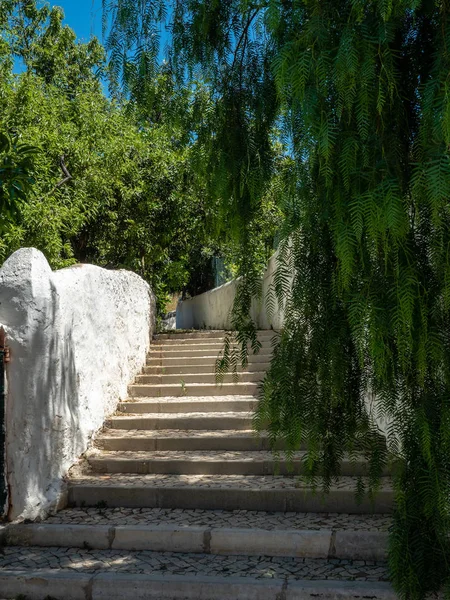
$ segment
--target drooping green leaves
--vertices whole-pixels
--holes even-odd
[[[390,563],[394,584],[402,598],[421,599],[448,579],[450,554],[448,545],[450,476],[448,459],[450,379],[449,363],[450,291],[449,137],[450,5],[443,0],[315,0],[250,2],[187,1],[171,3],[167,15],[173,36],[169,64],[180,88],[202,79],[209,92],[208,110],[191,125],[201,172],[207,178],[209,195],[222,206],[222,217],[233,239],[240,242],[242,286],[237,296],[233,319],[244,354],[228,352],[229,364],[246,358],[246,344],[256,336],[250,313],[252,293],[258,293],[259,268],[251,232],[263,198],[276,171],[273,139],[282,141],[289,160],[294,159],[297,169],[289,170],[276,198],[285,220],[279,225],[283,248],[273,291],[285,305],[286,322],[264,385],[255,424],[268,423],[272,442],[284,438],[291,453],[303,442],[308,446],[307,463],[312,480],[322,471],[325,490],[338,472],[343,453],[363,452],[369,461],[368,492],[375,492],[387,457],[379,437],[386,434],[388,451],[395,463],[396,512],[391,537]],[[141,21],[135,9],[131,20],[125,12],[120,27],[113,23],[111,38],[117,43],[140,38]],[[135,3],[155,25],[159,22],[153,2]],[[132,9],[133,1],[113,0],[110,6]],[[358,495],[364,493],[363,481],[358,482]],[[226,354],[218,370],[227,368]],[[159,54],[153,49],[153,69]]]

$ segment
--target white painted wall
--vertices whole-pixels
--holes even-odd
[[[0,269],[0,323],[5,327],[12,360],[7,366],[6,429],[6,459],[9,490],[9,519],[34,518],[43,514],[58,503],[63,488],[62,478],[68,469],[85,450],[94,433],[101,427],[104,419],[114,411],[119,400],[126,397],[127,385],[141,369],[149,346],[154,323],[155,301],[147,283],[136,274],[124,270],[111,271],[90,265],[80,265],[52,272],[43,254],[36,249],[26,248],[15,252]]]
[[[231,311],[236,293],[238,283],[236,279],[219,287],[179,303],[177,308],[176,325],[178,329],[204,328],[215,329],[231,329]],[[273,281],[276,264],[277,252],[270,259],[262,280],[262,299],[253,301],[251,315],[259,329],[281,329],[284,318],[283,312],[275,301],[276,309],[270,319],[266,309],[266,302],[270,286]]]
[[[236,292],[237,280],[232,280],[224,285],[179,303],[177,308],[176,319],[176,325],[178,329],[231,329],[231,321],[230,316]],[[270,259],[262,280],[262,296],[260,300],[253,302],[251,316],[259,329],[270,329],[279,330],[283,327],[284,311],[280,309],[275,298],[276,309],[270,319],[267,314],[266,305],[268,294],[272,292],[270,287],[273,281],[274,274],[277,264],[277,252],[275,252]],[[382,433],[387,436],[390,422],[379,412],[379,405],[372,393],[368,391],[366,399],[366,407],[368,412],[377,423]]]

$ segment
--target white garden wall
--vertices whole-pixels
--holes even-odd
[[[179,303],[177,308],[176,319],[176,325],[178,329],[204,328],[213,329],[231,329],[231,312],[238,282],[234,280],[219,287]],[[259,329],[281,329],[284,317],[283,311],[279,309],[277,302],[275,302],[276,309],[270,319],[267,314],[266,305],[267,294],[273,279],[276,263],[277,252],[270,259],[262,280],[262,298],[258,301],[254,301],[252,308],[252,317]]]
[[[177,308],[176,319],[176,325],[178,329],[231,329],[231,311],[236,293],[237,281],[234,280],[214,289],[179,303]],[[267,298],[273,280],[276,267],[277,251],[270,259],[263,277],[262,288],[262,299],[253,302],[251,316],[259,329],[270,329],[279,330],[283,327],[284,311],[280,309],[275,299],[275,305],[276,309],[269,320],[266,308]],[[373,395],[368,391],[366,401],[366,408],[378,425],[382,433],[386,435],[389,427],[389,421],[380,412],[378,403]]]
[[[80,265],[52,272],[43,254],[35,249],[27,248],[15,252],[0,269],[0,325],[5,327],[12,360],[7,366],[6,429],[6,459],[9,494],[8,518],[33,518],[44,513],[58,503],[63,489],[62,479],[67,470],[86,449],[92,436],[102,425],[104,419],[114,411],[119,400],[126,397],[127,385],[144,364],[153,329],[155,302],[148,284],[137,275],[127,271],[111,271],[90,265]]]

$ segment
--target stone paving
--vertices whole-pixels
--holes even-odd
[[[216,352],[223,352],[224,346],[224,341],[215,339],[210,339],[200,343],[190,344],[182,344],[181,347],[177,344],[157,343],[152,344],[147,356],[151,357],[155,354],[164,353],[170,355],[174,352],[179,353],[184,351],[187,357],[193,352],[201,352],[206,355],[209,351]],[[261,345],[255,353],[249,343],[247,346],[250,355],[265,353],[266,354],[272,351],[271,341],[269,339],[261,340],[260,338]],[[230,349],[235,349],[240,351],[241,347],[240,345],[234,343],[230,344]]]
[[[224,396],[187,396],[183,398],[183,402],[215,402],[219,404],[222,402],[232,402],[236,400],[241,400],[254,401],[258,399],[248,394],[244,394],[234,395],[228,394]],[[135,398],[128,398],[120,402],[125,405],[128,402],[159,402],[163,404],[170,404],[170,402],[180,402],[180,396],[138,396]],[[184,375],[180,375],[181,379]]]
[[[276,476],[234,475],[189,475],[155,474],[146,475],[134,474],[115,474],[107,475],[94,473],[88,474],[72,469],[70,473],[71,485],[83,484],[94,485],[105,487],[118,485],[123,486],[135,486],[165,488],[174,487],[178,488],[183,487],[198,487],[222,489],[255,489],[259,490],[306,489],[311,489],[311,485],[302,477]],[[329,491],[337,490],[355,491],[356,479],[351,477],[341,477],[333,483]],[[391,483],[389,478],[383,478],[379,490],[391,491]],[[360,478],[366,483],[365,478]]]
[[[227,438],[231,436],[234,438],[245,438],[252,437],[256,439],[259,437],[263,439],[268,439],[267,433],[263,432],[258,437],[253,430],[187,430],[171,429],[149,430],[127,429],[110,429],[105,427],[102,433],[97,439],[104,437],[119,439],[134,437],[142,437],[152,439],[164,437],[165,438],[211,438]],[[199,398],[195,396],[195,401]]]
[[[207,418],[212,420],[229,419],[233,418],[238,419],[247,418],[251,420],[254,412],[248,410],[243,411],[205,412],[197,411],[193,412],[143,413],[136,413],[132,414],[116,411],[116,415],[107,420],[117,424],[119,419],[125,423],[128,421],[133,421],[137,419],[142,419],[149,418],[157,420],[161,420],[168,419],[172,420],[176,418],[181,419],[203,419]],[[179,401],[181,398],[184,402],[185,396],[179,396],[172,399]],[[154,396],[155,401],[161,397]],[[210,384],[194,384],[197,385],[212,385]],[[242,396],[235,396],[234,399],[239,398]],[[254,385],[246,383],[242,385]],[[196,401],[199,397],[194,396]],[[177,384],[167,384],[170,385],[179,385]],[[233,384],[224,384],[227,385],[235,385]],[[131,400],[134,401],[133,397]]]
[[[189,403],[204,402],[213,402],[219,404],[222,402],[239,400],[244,401],[249,401],[253,402],[258,400],[255,396],[249,395],[230,395],[216,396],[209,395],[205,396],[194,396],[182,397],[183,402]],[[180,402],[180,396],[138,396],[134,398],[130,397],[120,402],[125,405],[128,402],[136,403],[155,402],[163,404],[170,404],[170,402]],[[211,414],[209,413],[199,413],[195,412],[195,414]],[[181,379],[182,375],[180,375]]]
[[[195,461],[199,460],[206,461],[222,461],[233,462],[237,461],[258,462],[268,462],[272,463],[283,462],[287,462],[282,453],[278,456],[269,451],[218,451],[212,450],[174,451],[123,451],[91,450],[88,455],[105,458],[115,458],[131,460],[146,460]],[[291,459],[297,461],[304,459],[306,454],[304,451],[292,452]]]
[[[32,570],[59,569],[90,573],[104,572],[179,575],[189,575],[286,579],[372,581],[388,581],[387,564],[371,561],[329,560],[273,557],[259,556],[232,556],[145,551],[135,552],[112,550],[88,550],[54,547],[40,548],[4,547],[0,558],[0,569],[15,570]]]
[[[331,529],[336,530],[361,531],[388,531],[392,518],[388,515],[355,515],[332,513],[324,513],[272,512],[237,510],[233,511],[211,510],[194,510],[147,508],[107,508],[103,509],[93,508],[75,508],[64,510],[47,518],[45,522],[51,524],[115,525],[119,526],[150,525],[175,525],[184,527],[241,528],[273,530],[286,530],[290,529],[309,530]]]

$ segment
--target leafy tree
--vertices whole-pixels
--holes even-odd
[[[70,94],[78,92],[92,86],[101,74],[104,65],[105,51],[95,36],[87,43],[76,43],[76,35],[70,27],[63,24],[64,14],[61,8],[57,6],[50,8],[49,4],[38,5],[35,0],[4,0],[0,9],[0,22],[5,22],[5,31],[12,55],[21,60],[29,73],[33,73],[41,78],[45,83],[56,86]]]
[[[178,291],[187,285],[190,276],[192,257],[201,256],[201,248],[210,241],[205,223],[212,209],[206,205],[204,189],[191,175],[191,156],[183,128],[177,127],[155,111],[145,111],[131,103],[105,97],[101,77],[104,71],[104,50],[95,38],[86,44],[78,43],[72,30],[63,24],[62,10],[28,0],[12,0],[1,4],[0,15],[1,38],[6,42],[0,46],[0,68],[5,76],[0,80],[0,121],[10,140],[15,140],[14,162],[9,164],[23,172],[32,166],[18,161],[29,145],[40,149],[33,157],[33,179],[22,179],[24,193],[13,217],[9,219],[0,236],[0,256],[1,260],[21,246],[32,245],[43,251],[54,268],[64,267],[78,261],[86,261],[112,268],[124,267],[135,270],[151,282],[163,309],[167,292]],[[172,94],[171,82],[162,74],[152,86],[157,98],[163,105],[165,97],[178,106],[185,102],[184,114],[188,115],[189,96]],[[21,59],[25,71],[17,76],[12,73],[13,59]],[[1,196],[3,210],[10,196]],[[0,150],[0,164],[6,154]]]
[[[20,208],[20,203],[26,200],[27,196],[30,192],[34,181],[33,175],[34,169],[34,163],[33,159],[38,150],[37,148],[21,143],[17,138],[12,138],[6,133],[0,133],[0,227],[4,228],[9,223],[18,215]]]
[[[158,30],[165,18],[173,36],[168,61],[180,87],[194,85],[200,77],[209,92],[208,112],[203,110],[193,128],[200,165],[210,196],[221,203],[230,233],[241,245],[240,270],[244,280],[233,312],[240,340],[256,340],[249,314],[251,295],[258,292],[259,269],[250,232],[275,171],[273,135],[284,141],[287,155],[295,160],[278,192],[285,216],[275,291],[286,307],[286,323],[263,389],[257,424],[267,418],[272,439],[285,438],[290,452],[306,441],[311,478],[321,469],[325,490],[337,474],[344,452],[362,450],[369,460],[369,493],[375,493],[387,455],[366,396],[374,393],[379,414],[388,419],[387,444],[394,463],[396,506],[390,544],[390,566],[395,587],[402,598],[419,599],[449,580],[450,416],[450,216],[449,212],[450,178],[450,3],[446,0],[233,0],[189,0],[169,3],[150,0],[104,0],[110,26],[109,50],[116,69],[121,65],[127,88],[134,96],[154,75],[159,59]]]

